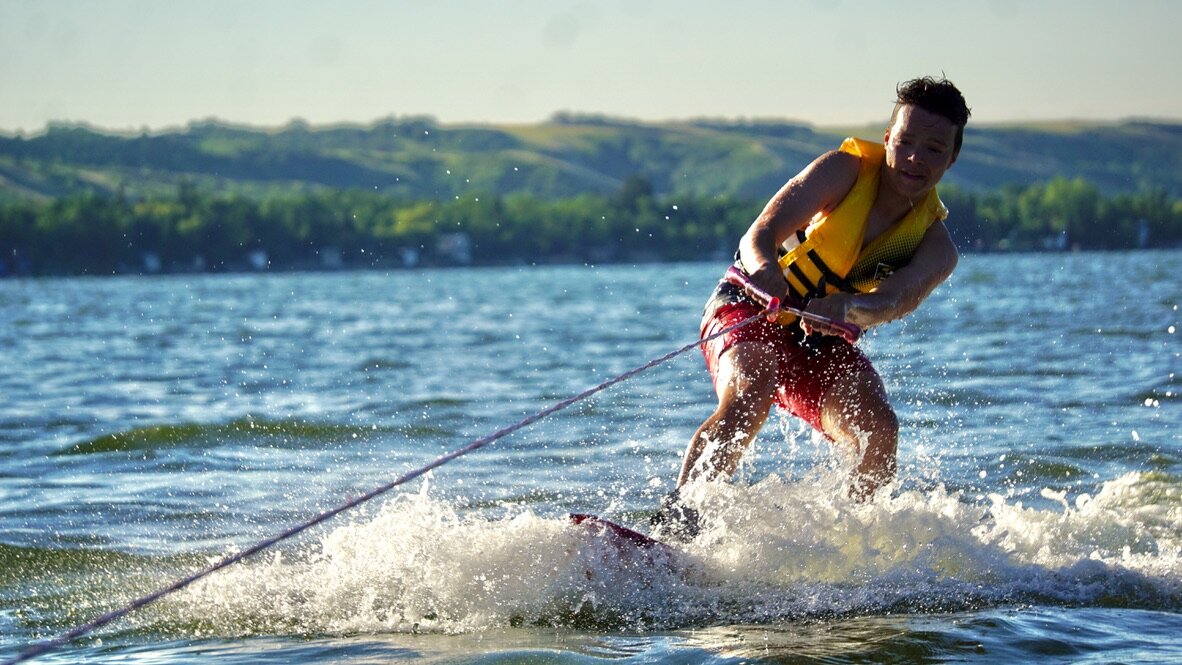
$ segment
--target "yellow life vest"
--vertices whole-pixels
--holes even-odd
[[[880,171],[885,159],[885,150],[882,144],[847,137],[839,150],[860,157],[860,171],[855,185],[833,211],[817,213],[807,226],[786,241],[780,251],[779,263],[788,282],[791,294],[802,301],[840,291],[862,293],[870,291],[895,270],[907,264],[931,223],[947,218],[948,212],[934,189],[902,218],[863,247],[869,212],[876,198]],[[777,322],[787,324],[797,320],[793,314],[781,313]]]

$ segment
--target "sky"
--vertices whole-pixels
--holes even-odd
[[[1182,3],[1174,0],[973,0],[864,2],[853,0],[586,0],[388,0],[189,0],[3,0],[0,4],[0,133],[32,135],[51,122],[79,122],[117,131],[165,130],[208,119],[259,127],[279,127],[296,118],[314,124],[365,124],[393,116],[431,116],[444,123],[537,124],[558,112],[589,113],[647,122],[701,118],[791,120],[822,126],[885,122],[897,82],[925,74],[945,75],[963,90],[977,122],[1151,119],[1182,121]]]

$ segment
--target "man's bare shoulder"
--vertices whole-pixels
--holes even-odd
[[[807,182],[811,189],[821,194],[820,198],[825,202],[824,208],[830,209],[844,198],[853,187],[858,178],[860,170],[860,159],[855,155],[837,150],[832,150],[817,157],[798,177],[803,182]]]
[[[821,155],[814,161],[814,165],[823,166],[826,168],[837,169],[845,171],[852,171],[856,175],[859,168],[861,160],[858,156],[851,153],[835,149],[826,152]]]

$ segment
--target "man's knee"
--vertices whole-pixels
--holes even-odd
[[[717,383],[721,402],[739,402],[742,406],[749,407],[769,406],[777,388],[778,365],[774,348],[768,345],[756,342],[743,342],[727,350],[721,359],[720,370]]]
[[[875,432],[890,438],[897,437],[899,426],[898,418],[890,404],[880,378],[874,372],[862,372],[832,386],[826,394],[822,403],[822,422],[827,431],[831,428],[843,432]]]

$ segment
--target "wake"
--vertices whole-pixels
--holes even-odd
[[[911,490],[861,503],[842,498],[843,474],[827,471],[794,481],[773,475],[751,486],[713,484],[688,497],[709,516],[695,541],[679,547],[675,561],[656,564],[621,557],[616,549],[570,523],[565,514],[549,515],[511,506],[500,517],[466,514],[425,491],[389,500],[372,515],[337,528],[312,544],[226,570],[167,600],[143,618],[164,633],[201,616],[201,633],[221,635],[400,632],[461,633],[517,625],[564,626],[601,630],[658,630],[743,623],[758,624],[848,616],[945,612],[1018,604],[1093,606],[1182,611],[1182,481],[1164,473],[1130,473],[1104,483],[1095,496],[1052,496],[1050,508],[1037,509],[995,493],[982,502],[942,488]]]

